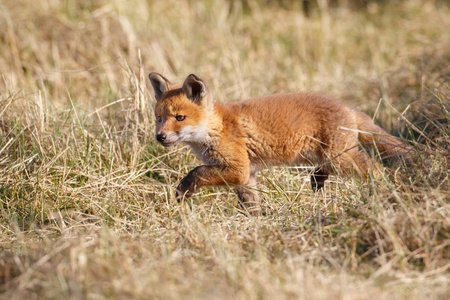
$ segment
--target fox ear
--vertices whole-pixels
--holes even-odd
[[[186,95],[187,98],[196,103],[200,103],[203,99],[206,94],[206,88],[205,84],[200,78],[193,74],[190,74],[186,79],[183,84],[182,89],[183,94]]]
[[[163,93],[169,90],[169,81],[161,75],[155,72],[153,72],[149,74],[149,78],[154,90],[155,96],[155,98],[158,102],[161,98]]]

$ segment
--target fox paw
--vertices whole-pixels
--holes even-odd
[[[183,201],[183,200],[187,200],[192,194],[189,189],[184,186],[182,181],[177,187],[176,190],[176,198],[178,202],[179,203]]]

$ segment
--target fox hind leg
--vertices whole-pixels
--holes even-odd
[[[333,173],[344,178],[346,178],[357,175],[362,178],[369,178],[369,176],[373,176],[375,178],[379,177],[381,168],[381,166],[378,162],[371,159],[364,151],[357,149],[351,149],[346,152],[342,153],[333,159],[332,163],[333,169]]]
[[[330,174],[335,174],[344,178],[346,178],[356,174],[366,178],[369,172],[376,173],[377,169],[377,164],[370,159],[365,152],[355,148],[334,155],[334,159],[331,160],[315,170],[311,176],[311,186],[313,191],[316,192],[323,188],[327,179]]]
[[[311,176],[311,186],[313,191],[316,192],[317,192],[323,188],[325,184],[325,180],[327,180],[329,175],[329,173],[325,171],[321,168],[316,168],[314,172]]]

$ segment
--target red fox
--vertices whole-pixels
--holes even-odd
[[[205,83],[194,74],[188,76],[181,87],[173,86],[168,80],[158,73],[150,73],[149,78],[153,87],[157,103],[154,110],[156,119],[156,141],[167,147],[182,142],[190,146],[195,154],[202,160],[203,165],[195,168],[181,181],[177,188],[177,199],[188,198],[198,189],[205,186],[234,186],[241,205],[248,214],[260,215],[259,196],[255,193],[256,173],[267,166],[282,165],[312,165],[316,168],[311,177],[311,186],[314,191],[320,190],[330,174],[348,176],[355,173],[365,175],[376,167],[360,146],[374,145],[382,155],[402,157],[411,149],[373,123],[372,119],[365,114],[350,108],[329,97],[313,93],[296,93],[272,95],[224,105],[213,102],[207,91]]]

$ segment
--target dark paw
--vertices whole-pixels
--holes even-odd
[[[188,188],[184,185],[183,186],[183,182],[182,182],[177,186],[176,191],[176,198],[178,203],[182,202],[183,200],[187,200],[192,194]]]
[[[196,174],[198,171],[200,167],[198,167],[193,170],[185,177],[182,179],[177,187],[177,198],[178,202],[180,202],[187,199],[191,197],[191,196],[196,190],[197,185],[198,177]]]
[[[316,169],[311,177],[311,186],[313,191],[316,192],[317,192],[323,188],[324,188],[325,184],[326,179],[327,181],[328,175],[328,174],[319,169]]]
[[[311,186],[313,191],[316,192],[317,192],[323,188],[324,188],[325,182],[325,180],[317,180],[317,178],[311,177]]]

